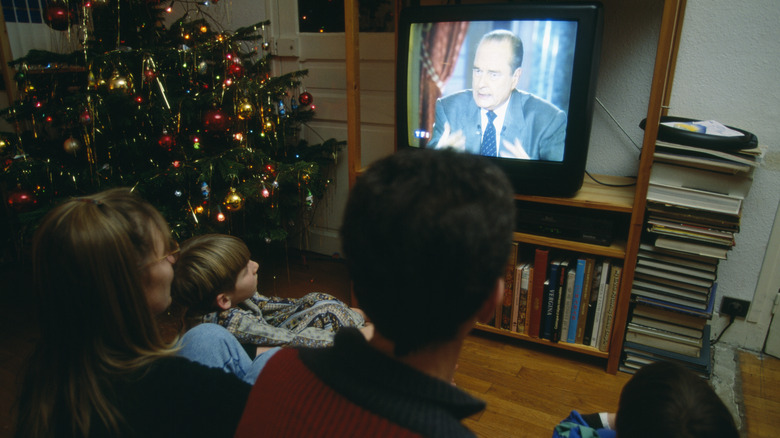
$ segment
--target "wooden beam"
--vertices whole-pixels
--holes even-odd
[[[360,70],[359,35],[359,16],[358,12],[359,6],[357,0],[345,0],[344,6],[345,14],[346,76],[347,116],[347,143],[349,187],[351,188],[354,184],[361,166],[360,97]]]

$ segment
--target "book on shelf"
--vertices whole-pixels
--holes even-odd
[[[587,306],[588,306],[583,334],[582,344],[590,346],[592,338],[594,323],[599,306],[599,286],[601,282],[601,276],[603,263],[602,259],[594,262],[591,284],[590,299]]]
[[[689,336],[680,334],[680,333],[663,330],[637,324],[630,320],[627,325],[627,330],[671,341],[677,342],[682,344],[694,346],[700,348],[702,344],[701,332],[696,336]]]
[[[551,261],[550,271],[549,294],[547,300],[547,315],[548,319],[545,322],[546,338],[557,343],[556,332],[559,334],[560,326],[560,308],[562,295],[564,291],[565,274],[568,266],[568,260],[564,259],[559,259]]]
[[[717,276],[716,265],[709,265],[701,264],[696,262],[692,263],[686,263],[680,259],[672,260],[671,258],[667,259],[659,259],[646,257],[637,255],[637,266],[641,266],[650,269],[656,269],[663,272],[671,272],[705,280],[714,281]],[[703,267],[706,269],[701,269]]]
[[[665,185],[651,182],[648,186],[647,196],[647,200],[660,203],[683,206],[688,208],[736,216],[740,215],[742,206],[743,198],[735,197],[701,190]]]
[[[666,300],[647,296],[635,295],[635,300],[637,305],[642,304],[652,307],[660,308],[665,310],[677,312],[689,315],[692,315],[707,319],[711,318],[714,307],[714,300],[717,288],[717,282],[714,282],[708,301],[704,309],[683,304],[674,303]]]
[[[744,199],[749,192],[752,182],[753,172],[727,175],[699,169],[684,167],[671,164],[654,162],[652,165],[649,183],[693,189],[716,193]]]
[[[634,330],[628,326],[625,337],[625,341],[634,343],[687,356],[699,358],[701,354],[702,345],[694,345],[660,337]]]
[[[714,269],[699,269],[699,266],[692,266],[688,264],[676,261],[671,261],[641,257],[637,256],[637,265],[652,271],[657,271],[665,274],[669,272],[676,274],[699,279],[710,282],[714,281],[717,276],[716,266],[710,266]]]
[[[698,147],[663,141],[656,141],[656,152],[664,152],[690,156],[707,157],[746,165],[752,167],[758,167],[762,161],[766,148],[760,146],[751,150],[744,150],[734,153],[713,149]]]
[[[706,297],[703,299],[692,299],[680,294],[663,293],[656,290],[643,289],[636,286],[636,280],[632,286],[631,293],[640,297],[650,298],[663,301],[674,304],[688,307],[696,309],[703,310],[707,308],[708,304]]]
[[[708,319],[697,315],[693,315],[659,307],[655,307],[642,303],[636,303],[632,311],[632,317],[640,317],[668,322],[678,326],[690,328],[700,331],[704,329]]]
[[[565,274],[566,277],[563,294],[560,299],[561,304],[560,306],[560,321],[558,333],[556,341],[560,341],[567,342],[570,322],[570,317],[573,299],[574,289],[574,284],[576,280],[576,261],[570,262]]]
[[[516,269],[516,265],[518,249],[518,243],[513,241],[509,260],[505,268],[505,278],[503,302],[501,306],[500,323],[496,328],[511,330],[512,308],[514,301],[514,276]]]
[[[569,343],[576,343],[577,329],[579,319],[585,279],[585,273],[587,266],[586,258],[580,256],[576,262],[573,286],[571,296],[571,301],[568,312],[569,325],[566,332],[565,341]]]
[[[682,223],[660,219],[651,215],[647,220],[647,230],[652,233],[661,234],[683,239],[687,239],[729,247],[734,246],[734,232],[715,229],[693,223]]]
[[[602,325],[602,319],[604,312],[607,293],[609,276],[611,261],[608,259],[604,259],[601,263],[601,269],[599,277],[599,282],[596,306],[594,310],[594,316],[589,345],[598,348]]]
[[[694,301],[707,301],[712,285],[708,287],[702,287],[676,281],[661,277],[647,276],[640,273],[634,279],[632,287],[659,293],[666,295],[685,297]]]
[[[714,280],[695,276],[685,273],[674,272],[670,270],[660,269],[653,267],[649,267],[644,264],[637,264],[635,272],[647,277],[655,277],[680,283],[682,288],[685,285],[689,285],[707,288],[711,287]]]
[[[520,262],[515,267],[513,291],[513,300],[511,308],[511,312],[510,331],[518,332],[518,322],[520,318],[520,298],[521,292],[522,272],[524,263]]]
[[[663,150],[656,150],[654,154],[654,162],[662,162],[699,169],[733,175],[742,173],[742,174],[751,172],[755,167],[750,165],[712,157],[684,155],[677,154]]]
[[[680,252],[688,253],[696,255],[724,260],[727,259],[727,255],[730,247],[715,245],[683,239],[680,239],[668,236],[657,235],[654,244],[657,247]]]
[[[524,334],[529,334],[529,327],[530,317],[532,309],[531,300],[531,290],[534,280],[534,266],[530,263],[527,270],[528,274],[528,285],[526,302],[525,307]]]
[[[608,292],[606,299],[605,313],[602,317],[602,322],[603,326],[600,333],[600,340],[598,345],[599,351],[607,351],[609,346],[611,335],[614,324],[614,314],[619,290],[622,271],[622,266],[613,263],[610,270]]]
[[[641,243],[637,255],[638,260],[652,260],[661,263],[666,263],[672,265],[703,271],[715,273],[717,271],[718,259],[696,257],[694,258],[688,257],[684,254],[667,251],[661,248],[656,248],[652,245]]]
[[[584,340],[588,317],[589,307],[591,300],[591,293],[592,289],[595,265],[595,258],[590,256],[586,256],[582,290],[579,309],[579,314],[577,318],[576,331],[574,343],[581,344],[585,344]]]
[[[545,284],[547,277],[547,271],[549,256],[549,250],[545,248],[536,248],[534,254],[534,259],[533,268],[534,270],[532,286],[529,294],[531,303],[528,321],[528,326],[527,334],[532,337],[539,338],[542,320],[543,304],[546,289]]]
[[[678,325],[668,321],[644,317],[634,314],[629,321],[633,324],[651,329],[659,330],[693,338],[701,339],[702,333],[702,329],[699,329]]]
[[[633,364],[662,361],[674,362],[686,367],[706,378],[710,377],[712,371],[710,333],[711,329],[709,325],[705,325],[703,329],[702,338],[703,340],[699,356],[695,357],[691,356],[683,355],[670,351],[650,346],[629,341],[624,342],[623,351],[625,357],[624,361],[632,362]]]
[[[652,216],[669,220],[674,220],[686,223],[695,223],[726,231],[738,232],[740,228],[741,217],[730,214],[725,214],[695,209],[679,205],[661,203],[648,200],[647,205],[647,210]]]

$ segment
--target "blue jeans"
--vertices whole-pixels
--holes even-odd
[[[202,323],[187,331],[181,338],[178,344],[181,348],[177,354],[190,360],[214,368],[218,368],[235,375],[248,383],[253,384],[263,367],[274,353],[281,348],[277,347],[258,355],[253,361],[241,345],[229,331],[220,325],[211,323]]]

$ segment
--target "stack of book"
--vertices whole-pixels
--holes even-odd
[[[633,310],[627,325],[621,370],[633,372],[642,365],[655,360],[680,361],[708,379],[711,369],[708,321],[711,317],[715,297],[718,262],[727,258],[728,251],[735,245],[735,236],[739,231],[743,201],[751,186],[753,173],[763,155],[760,148],[729,152],[657,141],[647,195],[646,243],[640,244],[632,289]]]

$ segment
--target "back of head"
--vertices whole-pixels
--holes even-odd
[[[623,388],[619,404],[616,421],[616,431],[618,437],[642,438],[647,437],[695,438],[736,438],[740,436],[729,410],[706,381],[691,371],[676,363],[664,362],[658,362],[642,367]]]
[[[36,231],[33,242],[33,285],[38,298],[36,306],[41,333],[35,355],[31,360],[24,391],[19,403],[19,435],[42,436],[52,433],[52,421],[71,425],[82,433],[89,427],[91,415],[97,414],[108,427],[117,427],[118,415],[105,395],[112,374],[131,371],[171,351],[160,337],[143,289],[144,265],[155,253],[155,246],[170,238],[168,225],[156,209],[126,189],[113,189],[90,196],[67,201],[47,213]]]
[[[341,232],[343,248],[354,284],[354,292],[359,304],[375,325],[377,331],[395,343],[396,354],[402,356],[426,346],[452,339],[460,325],[475,314],[488,297],[502,274],[508,258],[514,221],[514,209],[511,186],[501,170],[482,157],[449,151],[422,150],[397,153],[374,163],[358,180],[349,197]]]
[[[190,238],[182,244],[179,258],[174,266],[174,278],[171,291],[174,304],[186,316],[200,316],[218,310],[215,302],[217,295],[232,289],[241,270],[245,268],[250,258],[250,251],[242,240],[233,236],[221,234],[208,234]]]

